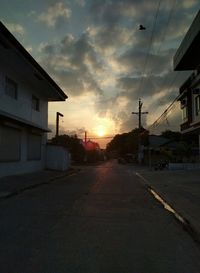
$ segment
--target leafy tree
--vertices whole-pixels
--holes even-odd
[[[162,138],[163,137],[173,141],[180,141],[182,138],[182,134],[180,132],[176,132],[169,130],[167,130],[161,133]]]
[[[184,157],[187,160],[189,160],[196,155],[195,149],[198,147],[198,134],[182,134],[179,132],[175,132],[168,130],[164,132],[160,135],[168,139],[173,142],[174,141],[176,142],[176,146],[174,152],[175,160],[182,161]]]
[[[198,134],[181,134],[180,132],[176,132],[169,130],[167,130],[163,132],[162,131],[161,136],[166,138],[172,141],[181,142],[186,144],[183,145],[185,145],[189,144],[188,145],[193,147],[198,146]]]
[[[65,134],[64,135],[60,135],[53,138],[52,139],[51,141],[53,144],[60,145],[68,149],[68,150],[71,154],[72,160],[74,160],[76,162],[83,162],[84,160],[85,154],[85,150],[79,139],[78,139],[76,135],[72,136],[69,136]]]
[[[148,143],[148,131],[143,128],[140,129],[136,128],[130,132],[121,134],[117,134],[107,145],[106,150],[107,153],[115,151],[119,156],[123,156],[128,153],[136,153],[138,152],[139,140],[141,145],[147,145]]]

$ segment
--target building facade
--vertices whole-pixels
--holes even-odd
[[[46,160],[46,152],[47,132],[49,132],[48,125],[48,101],[63,101],[68,97],[60,88],[6,28],[1,22],[0,24],[0,176],[31,172],[44,169]]]
[[[180,94],[179,99],[182,111],[182,116],[181,133],[189,133],[196,134],[200,135],[200,55],[199,51],[200,45],[200,10],[196,16],[184,38],[176,53],[174,57],[174,70],[178,71],[182,71],[191,70],[192,72],[188,79],[183,83],[179,90]]]

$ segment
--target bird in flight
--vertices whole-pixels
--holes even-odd
[[[144,25],[139,25],[139,30],[146,30],[146,27],[142,26]]]

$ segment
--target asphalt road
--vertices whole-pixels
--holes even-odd
[[[119,165],[113,162],[109,162],[99,166],[82,168],[81,172],[58,180],[51,184],[42,186],[0,202],[0,273],[95,273],[200,273],[200,250],[190,236],[174,218],[171,214],[162,207],[145,188],[132,166]]]

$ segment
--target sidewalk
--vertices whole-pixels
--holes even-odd
[[[80,169],[77,168],[72,168],[67,171],[57,171],[45,170],[37,172],[32,173],[28,173],[20,175],[8,176],[0,178],[0,200],[4,198],[7,198],[20,193],[26,190],[38,187],[42,185],[50,183],[57,179],[67,176],[76,172]]]
[[[198,237],[200,238],[200,170],[184,171],[169,171],[138,171],[139,175],[143,177],[143,182],[149,186],[165,201],[179,214],[190,223],[191,227],[198,233]]]

